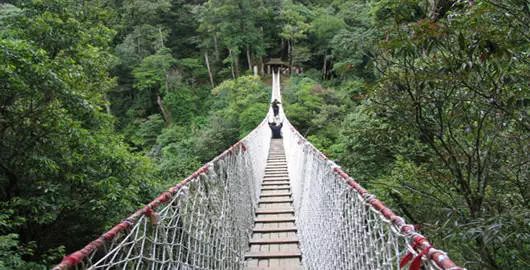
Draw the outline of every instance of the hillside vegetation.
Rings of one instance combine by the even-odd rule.
[[[46,269],[58,262],[64,254],[77,250],[168,187],[172,186],[251,131],[265,117],[269,104],[270,87],[264,64],[272,56],[304,70],[302,74],[283,74],[284,109],[291,122],[308,139],[409,222],[415,224],[439,248],[449,252],[453,260],[469,269],[530,269],[529,93],[530,69],[530,6],[526,0],[143,0],[9,0],[0,2],[0,269]],[[253,76],[252,67],[257,65],[260,76]]]

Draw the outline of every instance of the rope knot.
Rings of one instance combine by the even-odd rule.
[[[365,204],[370,204],[372,200],[376,199],[376,196],[372,194],[368,193],[366,193],[362,195],[363,199]]]
[[[426,241],[426,238],[417,232],[411,231],[410,234],[413,240],[408,253],[401,259],[400,264],[400,269],[402,268],[410,262],[409,270],[420,270],[422,258],[429,253],[433,245],[427,242],[428,246],[424,248],[414,257],[416,251],[422,244],[422,242]]]
[[[145,209],[145,212],[144,212],[147,217],[149,217],[150,221],[152,225],[158,225],[160,220],[160,215],[155,211],[151,208],[147,206],[147,207],[143,208]]]

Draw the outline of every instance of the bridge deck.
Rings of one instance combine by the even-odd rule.
[[[250,270],[259,269],[273,269],[277,270],[282,269],[302,269],[301,260],[301,255],[295,221],[295,213],[292,204],[292,199],[286,161],[282,139],[272,139],[264,178],[262,183],[260,199],[255,219],[255,223],[252,238],[250,242],[250,251],[245,255],[246,263],[246,269]]]

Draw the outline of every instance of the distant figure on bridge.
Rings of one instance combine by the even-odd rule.
[[[282,138],[281,131],[281,129],[283,125],[283,123],[276,124],[275,122],[269,122],[269,126],[271,129],[272,133],[272,137],[273,139],[277,139]]]
[[[278,116],[279,112],[279,105],[277,104],[282,104],[276,99],[272,102],[272,106],[273,112],[275,117]]]

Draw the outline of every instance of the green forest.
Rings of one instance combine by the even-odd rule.
[[[411,224],[415,224],[437,247],[447,252],[455,262],[469,269],[530,269],[530,108],[530,3],[526,0],[208,0],[0,0],[0,269],[47,269],[58,263],[64,255],[84,246],[167,188],[174,185],[250,132],[265,116],[269,106],[271,78],[264,65],[270,58],[280,58],[304,71],[282,74],[284,107],[290,122],[312,143]],[[258,77],[252,70],[257,65]]]

